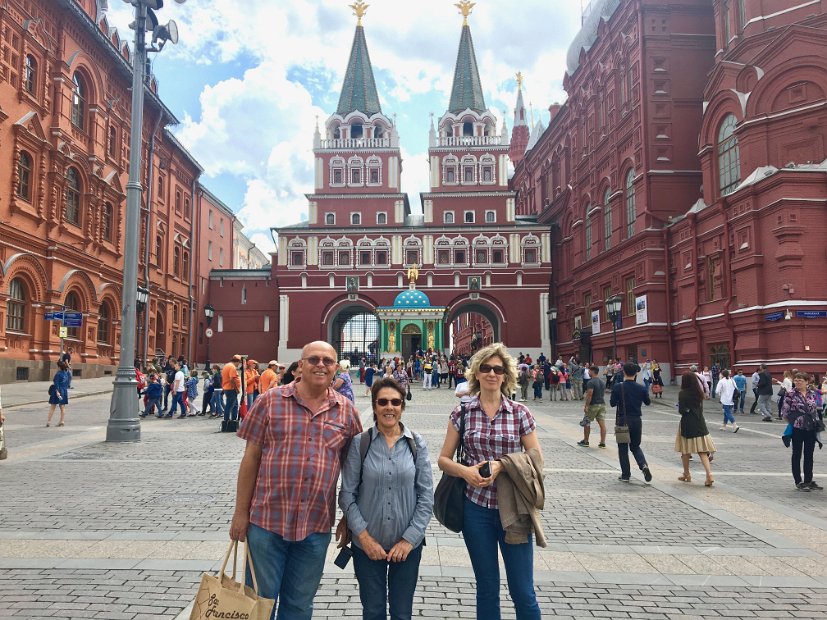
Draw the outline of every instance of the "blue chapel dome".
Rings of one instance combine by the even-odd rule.
[[[431,305],[429,298],[424,292],[416,289],[409,289],[398,294],[394,301],[393,308],[419,308],[430,307]]]

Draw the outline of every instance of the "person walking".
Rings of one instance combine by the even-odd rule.
[[[520,388],[520,402],[525,402],[527,399],[528,388],[530,383],[530,371],[527,365],[523,363],[524,364],[518,364],[518,377],[517,382]]]
[[[783,374],[783,378],[781,382],[773,379],[773,384],[782,386],[778,390],[777,409],[777,418],[782,420],[781,411],[785,394],[793,389],[793,371],[789,370],[785,370]]]
[[[61,427],[65,425],[65,408],[68,403],[68,393],[70,378],[70,371],[67,363],[62,360],[58,362],[58,369],[53,378],[53,382],[49,389],[49,401],[50,407],[47,418],[46,427],[50,427],[51,423],[56,407],[59,407],[60,414],[57,426]]]
[[[758,403],[758,384],[760,380],[761,372],[761,367],[759,366],[751,376],[750,384],[754,398],[750,411],[750,415],[758,414],[756,410]]]
[[[600,439],[599,448],[606,448],[605,440],[607,432],[605,422],[605,382],[599,378],[599,368],[596,366],[591,366],[591,378],[586,382],[585,389],[584,415],[588,418],[589,424],[583,427],[583,439],[576,444],[583,447],[588,447],[591,428],[591,422],[597,421],[600,431]]]
[[[190,417],[198,416],[198,409],[196,403],[196,399],[198,395],[198,373],[197,369],[190,370],[190,376],[185,380],[186,392],[186,406]]]
[[[242,363],[242,356],[237,354],[232,357],[231,361],[225,364],[221,371],[222,390],[225,401],[224,405],[223,418],[226,421],[238,419],[239,407],[238,397],[241,391],[241,379],[239,373],[239,369]]]
[[[644,386],[648,392],[653,381],[652,376],[652,366],[650,361],[646,360],[643,365],[641,371]]]
[[[313,600],[320,582],[336,513],[336,491],[341,465],[346,459],[352,437],[362,432],[359,414],[352,402],[331,387],[337,366],[335,350],[328,342],[316,341],[303,347],[298,370],[300,381],[270,389],[257,400],[247,414],[237,435],[247,443],[238,472],[236,502],[229,533],[231,540],[246,541],[256,570],[258,595],[278,601],[272,615],[284,620],[310,620],[313,616]],[[246,577],[247,586],[253,586],[249,568]],[[307,438],[315,438],[311,445]]]
[[[572,382],[573,398],[577,400],[583,400],[584,396],[584,378],[583,373],[584,367],[573,356],[570,361],[571,381]]]
[[[740,428],[737,423],[734,416],[735,399],[738,392],[737,386],[735,382],[730,376],[730,371],[724,368],[717,383],[715,394],[718,398],[723,410],[723,423],[720,430],[726,430],[728,426],[731,422],[733,433],[737,433]]]
[[[663,390],[664,384],[662,376],[662,370],[656,360],[652,360],[652,376],[653,380],[652,389],[652,394],[657,398],[663,398]]]
[[[247,408],[248,412],[252,406],[259,393],[259,381],[260,375],[258,369],[258,362],[253,359],[248,359],[244,373],[245,382],[244,386]]]
[[[740,414],[744,414],[744,410],[746,397],[746,391],[747,379],[742,369],[739,369],[733,379],[737,388],[739,396],[737,406]]]
[[[391,619],[410,619],[413,612],[413,602],[426,528],[433,514],[433,480],[426,441],[419,434],[410,430],[401,420],[405,407],[407,389],[388,376],[377,381],[371,390],[374,426],[353,438],[342,471],[342,481],[339,502],[344,518],[337,529],[337,539],[341,548],[352,538],[354,569],[359,588],[364,620],[385,620],[388,603]]]
[[[782,407],[782,416],[792,427],[792,444],[791,467],[796,488],[801,491],[822,490],[823,488],[813,480],[813,459],[817,433],[824,428],[823,420],[817,409],[813,390],[808,389],[809,374],[802,372],[797,372],[793,378],[793,389],[788,391],[785,395]],[[803,479],[802,476],[802,458],[803,460]]]
[[[179,404],[180,410],[179,418],[183,418],[187,417],[187,412],[184,403],[184,397],[186,389],[184,372],[180,369],[180,362],[173,360],[173,368],[175,372],[173,376],[172,387],[171,391],[173,395],[171,406],[165,417],[169,418],[173,417]],[[156,417],[164,417],[160,412]]]
[[[772,414],[770,410],[770,404],[773,394],[773,380],[767,368],[767,364],[761,364],[760,369],[757,390],[758,397],[757,401],[758,411],[761,413],[763,422],[772,422]]]
[[[407,394],[410,393],[410,378],[404,367],[400,364],[395,370],[389,373],[385,377],[391,377],[397,381],[401,387],[405,390],[407,400]]]
[[[723,370],[716,359],[710,369],[711,379],[711,393],[717,394],[717,385],[720,379]]]
[[[675,442],[675,451],[680,453],[684,472],[677,479],[683,482],[691,483],[691,476],[689,468],[690,458],[693,453],[697,453],[706,473],[705,486],[710,487],[714,482],[712,475],[710,456],[715,452],[715,445],[709,434],[703,413],[704,394],[695,374],[691,372],[686,372],[681,377],[681,387],[678,397],[677,405],[681,416]]]
[[[430,390],[432,386],[432,378],[433,366],[431,361],[429,357],[425,359],[422,368],[422,387],[426,390]]]
[[[277,360],[270,360],[266,369],[261,374],[259,378],[259,390],[261,395],[271,388],[277,386],[279,383],[279,379],[278,372],[279,364]]]
[[[618,447],[621,472],[619,480],[629,483],[631,476],[629,457],[629,451],[633,455],[647,482],[652,481],[652,475],[640,446],[642,438],[642,416],[641,405],[651,405],[650,396],[643,386],[637,383],[636,378],[638,365],[628,362],[622,366],[623,381],[616,381],[612,388],[610,399],[610,405],[616,408],[616,425],[628,426],[630,439],[628,443],[619,443]]]
[[[542,489],[542,456],[534,418],[526,406],[509,399],[516,381],[516,364],[503,343],[494,343],[481,349],[472,357],[467,375],[471,397],[467,403],[456,407],[451,413],[445,440],[438,459],[438,467],[449,475],[464,478],[466,485],[462,533],[475,575],[477,620],[500,620],[500,574],[497,553],[499,547],[506,572],[508,587],[518,620],[540,620],[541,614],[534,589],[533,552],[532,534],[528,533],[519,536],[503,528],[503,518],[512,507],[501,503],[497,479],[512,458],[518,458],[525,468],[534,471]],[[456,463],[452,457],[460,443],[460,427],[465,430],[462,440],[468,464]],[[532,527],[538,545],[545,546],[542,530]],[[509,469],[500,485],[508,485],[513,471]],[[534,508],[532,521],[538,518]]]
[[[543,370],[540,364],[537,364],[532,373],[532,383],[534,400],[542,400],[543,396],[544,375]]]
[[[174,396],[173,388],[174,384],[174,379],[176,371],[175,364],[175,358],[171,355],[170,355],[163,369],[164,375],[164,400],[161,412],[164,412],[168,411],[170,395]]]
[[[377,371],[375,362],[371,362],[365,369],[364,383],[366,387],[366,391],[365,396],[370,396],[372,386],[374,381],[374,377]]]
[[[139,417],[146,417],[154,412],[157,414],[161,412],[161,403],[163,388],[159,376],[153,373],[149,377],[147,386],[145,390],[146,401],[144,410]]]
[[[215,363],[211,368],[212,393],[211,397],[210,408],[211,412],[209,417],[216,417],[223,416],[224,407],[223,402],[223,386],[221,376],[221,368]]]

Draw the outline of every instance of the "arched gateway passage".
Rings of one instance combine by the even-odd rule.
[[[471,302],[452,307],[446,316],[445,331],[447,338],[446,345],[452,352],[463,355],[472,355],[476,350],[494,342],[501,342],[502,334],[501,320],[496,311],[487,305]]]
[[[378,361],[379,320],[374,313],[361,306],[352,306],[340,310],[330,324],[330,334],[329,341],[335,349],[339,359],[349,359],[352,365],[357,365],[363,356],[369,363]]]

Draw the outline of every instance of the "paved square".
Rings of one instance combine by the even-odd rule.
[[[610,433],[607,449],[577,447],[581,403],[528,403],[538,419],[538,432],[546,461],[546,504],[542,518],[549,546],[534,553],[537,590],[544,617],[675,618],[822,618],[827,612],[827,502],[823,493],[799,493],[793,487],[787,452],[779,440],[782,425],[757,422],[755,416],[741,416],[742,431],[736,435],[718,431],[718,403],[707,402],[707,421],[719,449],[714,462],[716,485],[678,483],[679,457],[672,451],[677,421],[673,405],[666,399],[644,411],[644,448],[656,479],[648,486],[638,476],[629,484],[619,483],[616,448]],[[103,443],[109,400],[105,394],[73,399],[64,429],[44,428],[45,406],[34,404],[7,409],[10,459],[0,464],[3,493],[0,497],[0,618],[177,618],[193,598],[202,571],[215,570],[226,547],[228,526],[234,504],[235,477],[244,444],[234,436],[217,432],[217,422],[201,418],[144,421],[141,443],[121,445]],[[414,608],[418,617],[474,618],[474,577],[461,537],[431,521]],[[427,439],[432,463],[441,447],[450,408],[457,402],[450,390],[416,390],[403,419]],[[361,615],[353,569],[341,571],[329,561],[316,602],[315,618]],[[367,398],[358,398],[364,420],[370,419]],[[504,617],[513,617],[503,583]],[[816,452],[816,473],[825,471],[822,453]],[[699,463],[693,462],[694,475],[703,480]]]

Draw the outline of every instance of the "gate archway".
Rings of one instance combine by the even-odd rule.
[[[329,325],[329,341],[336,351],[338,359],[349,359],[352,366],[357,366],[361,358],[365,357],[368,363],[378,361],[379,333],[379,321],[374,312],[362,306],[350,306],[340,309]]]
[[[464,354],[470,353],[492,342],[501,342],[503,335],[502,320],[497,311],[486,304],[471,301],[451,307],[446,317],[446,328],[444,332],[448,340],[446,344],[450,350],[455,346],[452,339],[456,339],[459,331],[468,332],[459,338],[460,343],[467,341],[469,351],[460,351]],[[475,317],[473,321],[467,322],[462,320],[463,315],[471,315]]]

